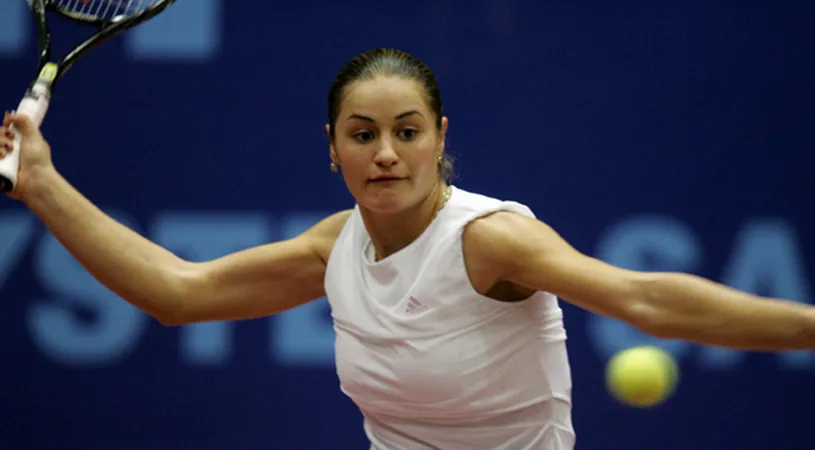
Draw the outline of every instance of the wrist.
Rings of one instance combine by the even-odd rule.
[[[807,309],[804,313],[805,317],[805,321],[804,328],[805,330],[804,337],[805,342],[802,348],[815,349],[815,308],[807,307]]]
[[[37,200],[41,198],[61,180],[61,177],[53,165],[49,165],[30,169],[25,172],[20,200],[28,207],[32,209]]]

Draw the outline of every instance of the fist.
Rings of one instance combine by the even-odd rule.
[[[20,164],[17,183],[13,192],[9,194],[12,198],[20,199],[24,194],[26,184],[36,172],[43,168],[52,168],[50,147],[35,124],[27,116],[19,114],[11,114],[7,112],[4,117],[0,131],[0,160],[9,156],[13,151],[13,141],[18,134],[21,138],[20,149]]]

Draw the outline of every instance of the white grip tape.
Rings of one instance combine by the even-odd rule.
[[[35,126],[39,127],[43,120],[50,104],[50,91],[48,87],[40,83],[36,83],[27,94],[20,103],[17,110],[17,114],[22,114],[28,116],[33,122]],[[13,151],[4,158],[0,160],[0,175],[9,181],[12,185],[5,187],[7,191],[11,191],[17,182],[19,168],[21,135],[15,132],[15,136],[13,140]],[[15,131],[12,125],[11,131]]]

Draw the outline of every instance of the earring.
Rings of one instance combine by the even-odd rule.
[[[437,164],[442,164],[443,160],[443,156],[441,155],[440,154],[437,158]]]
[[[339,171],[339,167],[336,163],[332,162],[330,164],[330,170],[335,173]]]

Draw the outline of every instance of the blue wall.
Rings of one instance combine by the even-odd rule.
[[[354,204],[339,178],[329,172],[324,127],[326,93],[336,71],[355,54],[373,47],[396,46],[424,59],[438,74],[451,124],[448,147],[458,160],[458,186],[525,203],[580,250],[627,268],[687,271],[757,293],[812,303],[815,272],[813,149],[815,145],[815,6],[810,2],[538,2],[515,0],[397,2],[295,2],[180,0],[162,18],[102,48],[72,69],[60,86],[43,128],[52,145],[57,168],[88,197],[130,226],[185,257],[199,260],[294,235],[326,214]],[[271,318],[166,329],[117,298],[93,280],[22,206],[0,200],[0,449],[367,449],[358,409],[340,393],[333,365],[332,331],[325,300]],[[652,410],[632,410],[616,404],[604,390],[602,368],[610,354],[627,346],[658,342],[622,324],[565,305],[575,386],[575,424],[581,449],[811,449],[814,353],[753,354],[673,341],[658,341],[678,357],[683,371],[682,386],[667,404]],[[14,109],[33,73],[35,47],[23,0],[0,2],[0,103]],[[58,49],[82,33],[56,26]]]

